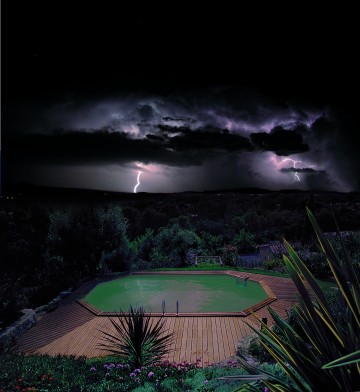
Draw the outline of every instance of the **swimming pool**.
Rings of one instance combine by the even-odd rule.
[[[149,313],[186,314],[241,313],[269,300],[269,296],[260,283],[228,274],[205,274],[188,274],[184,275],[178,274],[136,274],[101,283],[94,288],[83,298],[84,302],[104,313],[126,311],[132,306],[142,305]]]

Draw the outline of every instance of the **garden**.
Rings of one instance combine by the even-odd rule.
[[[171,363],[160,360],[167,349],[167,337],[162,329],[161,318],[158,325],[151,326],[141,314],[141,309],[133,309],[124,323],[124,317],[119,317],[115,336],[104,334],[104,344],[113,349],[113,357],[92,359],[8,354],[1,355],[0,391],[26,390],[41,391],[205,391],[257,390],[262,391],[315,391],[327,389],[334,391],[354,391],[360,388],[359,360],[360,356],[360,299],[357,236],[336,237],[331,243],[321,230],[312,213],[307,211],[319,245],[308,243],[308,250],[298,253],[285,241],[288,254],[282,260],[283,266],[299,291],[299,301],[285,321],[269,308],[270,313],[275,322],[274,327],[260,321],[261,329],[253,329],[256,338],[247,351],[238,350],[238,357],[222,364],[199,369],[199,363]],[[106,209],[89,209],[79,215],[54,210],[39,216],[37,224],[44,229],[17,232],[18,227],[9,227],[18,234],[5,251],[15,256],[14,263],[4,271],[12,284],[2,283],[2,321],[4,326],[10,320],[9,313],[19,311],[24,304],[41,304],[45,296],[45,289],[56,281],[55,277],[61,270],[64,274],[63,284],[68,285],[96,273],[140,268],[133,260],[139,260],[151,267],[166,268],[172,267],[199,268],[189,265],[190,250],[205,250],[206,236],[198,236],[188,225],[188,220],[183,218],[169,222],[165,229],[159,229],[156,234],[150,229],[138,237],[131,239],[127,233],[127,221],[121,209],[115,207]],[[34,216],[12,216],[16,224],[33,222]],[[21,267],[24,249],[18,246],[21,242],[28,251],[29,265]],[[72,242],[78,246],[76,259],[64,245]],[[88,240],[78,233],[86,227],[91,227]],[[167,264],[164,254],[172,252],[171,264]],[[318,281],[316,277],[331,279],[331,285]],[[59,284],[52,287],[54,291],[64,289]],[[138,338],[145,330],[148,340]],[[27,283],[27,292],[18,288]],[[311,257],[311,252],[317,252],[315,259]],[[323,268],[316,269],[322,262]],[[17,297],[16,292],[23,294]],[[230,266],[220,268],[235,268]]]

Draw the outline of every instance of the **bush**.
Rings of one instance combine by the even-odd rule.
[[[248,354],[257,359],[260,363],[266,362],[270,360],[270,356],[269,355],[261,344],[257,341],[254,341],[250,343],[248,350]]]
[[[326,259],[321,252],[317,251],[311,251],[308,249],[305,249],[298,251],[298,255],[304,263],[308,269],[312,272],[315,277],[320,278],[327,278],[331,275],[331,271]]]
[[[266,260],[262,263],[261,267],[266,270],[271,270],[275,271],[284,272],[286,271],[285,265],[282,259],[281,259],[277,257],[273,257],[271,258]]]

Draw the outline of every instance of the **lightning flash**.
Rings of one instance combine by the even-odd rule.
[[[140,176],[142,172],[140,171],[138,171],[137,179],[137,183],[134,188],[134,193],[137,193],[137,189],[140,184]]]
[[[302,161],[296,161],[290,158],[286,158],[279,162],[280,165],[287,161],[288,161],[292,162],[294,170],[295,168],[296,170],[296,164],[298,163],[302,163]],[[295,171],[294,174],[294,182],[298,181],[299,182],[301,181],[299,175],[297,174],[299,173]]]

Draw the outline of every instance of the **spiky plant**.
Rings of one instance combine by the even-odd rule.
[[[276,324],[278,333],[263,324],[260,331],[253,329],[258,335],[261,344],[287,374],[289,382],[285,382],[268,373],[263,374],[257,380],[255,375],[243,390],[264,390],[264,385],[270,391],[360,391],[360,288],[358,280],[351,262],[339,258],[322,232],[311,212],[307,210],[308,215],[317,236],[321,251],[326,258],[340,293],[342,312],[334,315],[323,293],[312,274],[298,256],[288,242],[284,241],[290,257],[283,256],[288,271],[298,290],[298,303],[293,309],[301,331],[299,334],[271,308],[268,309]],[[244,364],[253,375],[257,370]]]
[[[117,316],[116,319],[110,318],[109,319],[115,330],[114,334],[102,330],[102,341],[98,346],[112,354],[120,357],[124,359],[134,368],[138,368],[159,362],[168,351],[174,337],[173,333],[168,333],[165,329],[165,321],[162,316],[156,320],[150,315],[146,315],[144,307],[130,307],[129,311],[126,315],[122,310]]]

